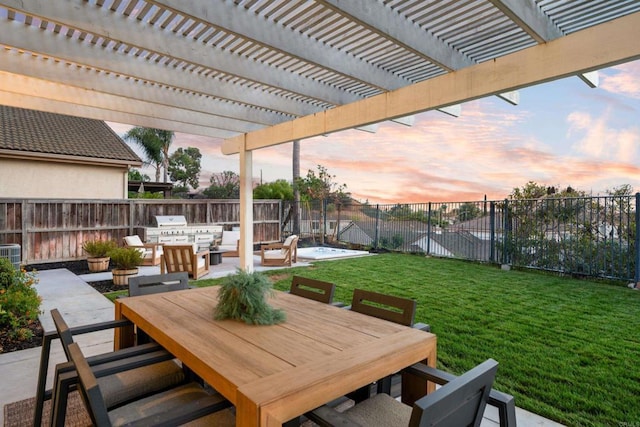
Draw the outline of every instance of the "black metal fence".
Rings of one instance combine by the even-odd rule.
[[[283,204],[283,233],[295,232],[320,244],[332,242],[367,249],[420,253],[429,255],[473,260],[580,275],[613,279],[639,281],[638,238],[635,225],[639,222],[640,193],[630,196],[606,196],[517,200],[379,205],[359,204],[343,205],[302,203],[296,230],[295,211],[293,204]]]

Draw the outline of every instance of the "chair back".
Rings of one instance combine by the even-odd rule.
[[[289,258],[290,262],[297,262],[297,245],[299,238],[297,235],[290,235],[283,243],[282,254],[286,253],[286,256]]]
[[[188,281],[188,272],[178,272],[176,273],[172,273],[155,275],[141,276],[137,276],[129,278],[129,296],[135,296],[152,294],[187,289],[189,288]]]
[[[54,324],[59,336],[64,351],[67,359],[69,361],[71,360],[71,356],[69,352],[69,346],[74,343],[73,337],[73,333],[64,319],[58,309],[52,309],[51,314]]]
[[[416,427],[424,425],[448,427],[459,426],[472,426],[476,427],[480,425],[495,377],[498,364],[493,358],[488,360],[454,379],[434,392],[416,401],[411,414],[410,427]]]
[[[354,289],[351,310],[357,312],[393,322],[407,326],[413,326],[416,308],[416,301],[410,299],[359,289]]]
[[[108,414],[108,410],[105,402],[99,387],[97,379],[77,343],[70,343],[69,350],[70,360],[74,363],[79,382],[78,387],[79,391],[91,418],[93,425],[99,427],[111,425]]]
[[[166,245],[164,248],[163,256],[165,268],[167,273],[184,272],[191,274],[196,271],[197,266],[193,265],[194,256],[194,246],[189,244],[190,245]]]
[[[331,304],[333,301],[333,297],[335,289],[335,284],[328,282],[318,280],[294,275],[292,278],[290,293],[296,295],[324,303]]]
[[[138,235],[132,235],[130,236],[124,236],[123,240],[126,246],[136,246],[141,247],[144,245],[141,239]]]

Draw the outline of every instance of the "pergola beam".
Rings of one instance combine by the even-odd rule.
[[[58,34],[51,34],[34,27],[17,24],[12,26],[12,30],[2,33],[2,43],[18,50],[24,50],[45,56],[91,68],[96,68],[123,76],[140,79],[151,84],[165,85],[200,94],[228,100],[297,116],[315,113],[319,109],[312,105],[262,91],[256,90],[195,73],[190,73],[189,78],[185,78],[185,72],[170,66],[159,67],[152,61],[105,47],[90,44]]]
[[[171,129],[176,132],[180,132],[220,139],[233,133],[226,131],[217,130],[213,128],[181,123],[152,117],[93,107],[72,102],[55,101],[50,99],[26,95],[16,96],[15,92],[0,90],[0,105],[4,105],[22,108],[93,119],[134,125],[144,127],[164,129]]]
[[[275,26],[251,11],[236,7],[233,2],[201,0],[184,1],[180,0],[164,0],[152,1],[148,2],[160,5],[192,17],[203,20],[232,33],[240,34],[261,44],[285,52],[289,55],[303,60],[313,64],[319,64],[336,72],[364,82],[382,89],[393,89],[405,86],[408,82],[404,79],[337,49],[328,49],[321,43],[306,37],[301,37],[283,26]]]
[[[71,8],[65,3],[46,0],[4,0],[2,4],[24,13],[45,16],[49,20],[68,27],[94,34],[109,40],[121,41],[136,40],[135,48],[172,57],[177,60],[206,68],[214,69],[235,76],[317,99],[327,103],[340,104],[356,101],[359,97],[326,84],[298,75],[287,73],[274,67],[250,60],[239,55],[228,55],[220,48],[202,43],[195,43],[182,35],[174,34],[135,19],[123,20],[114,14],[83,1],[76,1],[76,6]]]
[[[365,125],[468,101],[591,71],[640,58],[640,11],[603,24],[580,31],[545,44],[536,46],[403,88],[323,112],[299,118],[289,122],[242,135],[246,142],[246,149],[253,150]],[[226,155],[240,152],[239,136],[224,141],[222,150]]]
[[[398,44],[402,45],[434,63],[448,70],[454,70],[468,66],[474,63],[471,59],[448,46],[430,33],[409,22],[399,14],[394,12],[388,7],[379,2],[367,0],[350,0],[346,1],[336,0],[322,0],[321,2],[330,6],[336,10],[346,13],[359,22],[373,31],[380,32],[384,31],[385,35],[392,37]]]
[[[247,128],[245,132],[253,125],[273,125],[289,120],[294,117],[229,102],[221,105],[219,99],[200,95],[187,91],[175,90],[165,86],[147,84],[141,80],[111,73],[99,72],[93,69],[15,51],[6,49],[0,51],[0,70],[8,73],[56,83],[60,86],[66,86],[73,90],[77,88],[91,91],[93,98],[108,94],[133,99],[142,99],[149,103],[167,107],[186,110],[215,117],[222,117],[234,119],[235,125],[226,130]],[[49,93],[47,88],[40,88],[39,97],[58,97],[58,91]],[[77,98],[78,104],[84,104],[86,98]]]

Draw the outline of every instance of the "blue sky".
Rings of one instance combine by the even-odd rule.
[[[520,104],[514,106],[494,96],[462,104],[462,115],[456,118],[434,111],[418,114],[412,128],[390,122],[382,123],[375,134],[352,130],[301,141],[301,175],[320,164],[326,167],[338,183],[344,183],[356,199],[373,203],[468,201],[505,198],[514,187],[520,187],[531,181],[563,188],[567,186],[602,195],[608,189],[628,183],[640,192],[640,60],[600,71],[598,88],[592,89],[576,76],[520,90]],[[222,140],[177,133],[172,148],[195,146],[203,153],[201,186],[207,186],[212,173],[239,170],[238,155],[224,156],[220,150]],[[282,179],[292,180],[291,159],[292,143],[253,152],[254,178],[266,182]],[[117,133],[123,134],[131,126],[109,123]]]

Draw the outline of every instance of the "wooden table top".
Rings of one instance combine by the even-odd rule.
[[[436,366],[436,335],[289,294],[276,291],[268,301],[273,307],[285,309],[287,322],[271,326],[248,325],[236,320],[215,321],[212,314],[217,303],[218,286],[143,296],[116,300],[116,317],[128,318],[183,362],[236,406],[237,426],[265,426],[278,425],[358,388],[417,362],[426,360],[429,365]]]

